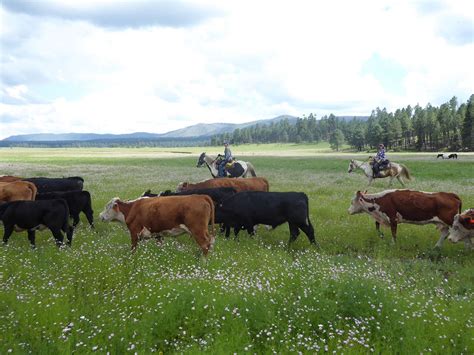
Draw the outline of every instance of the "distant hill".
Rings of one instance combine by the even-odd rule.
[[[177,140],[181,141],[190,139],[194,140],[199,139],[203,140],[212,136],[225,133],[231,133],[237,128],[241,129],[256,125],[266,125],[287,119],[290,124],[294,124],[298,117],[287,115],[281,115],[274,118],[258,120],[239,124],[229,123],[214,123],[206,124],[202,123],[190,126],[162,134],[143,132],[138,132],[126,134],[106,134],[84,133],[66,133],[62,134],[46,133],[15,135],[1,140],[6,143],[27,142],[75,142],[98,141],[102,142],[109,141],[119,142],[146,140],[165,140],[163,141]],[[367,120],[370,116],[339,116],[338,119],[349,121],[355,118],[361,120]]]
[[[63,142],[70,141],[98,141],[111,140],[116,141],[137,140],[142,139],[146,140],[157,139],[157,140],[175,138],[199,138],[210,137],[214,135],[228,132],[232,132],[237,128],[243,128],[258,124],[264,125],[273,122],[277,122],[287,118],[292,123],[296,122],[296,117],[287,115],[282,115],[271,119],[264,119],[240,124],[224,123],[198,124],[161,134],[142,132],[138,132],[127,134],[106,134],[84,133],[67,133],[61,134],[45,133],[18,135],[11,136],[4,139],[5,142],[55,142],[59,141]]]

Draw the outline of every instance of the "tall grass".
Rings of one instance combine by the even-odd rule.
[[[57,250],[48,231],[38,233],[37,250],[31,251],[25,234],[13,234],[8,246],[0,248],[0,353],[88,353],[96,351],[102,353],[196,352],[211,351],[215,353],[248,352],[254,353],[327,351],[364,353],[369,352],[400,353],[470,353],[474,351],[473,254],[462,246],[446,243],[440,252],[432,249],[439,236],[434,226],[400,225],[397,246],[377,237],[373,221],[366,215],[348,216],[347,209],[355,191],[365,189],[366,181],[360,174],[347,174],[347,157],[332,156],[299,158],[250,157],[258,175],[268,177],[272,191],[305,191],[310,198],[310,214],[321,249],[313,248],[303,234],[290,248],[288,226],[282,226],[271,232],[260,227],[256,236],[251,238],[242,232],[238,240],[219,237],[206,265],[199,259],[197,246],[189,236],[168,239],[161,248],[151,241],[140,244],[138,250],[131,254],[129,233],[121,225],[98,222],[95,232],[89,229],[84,218],[76,231],[72,248]],[[166,159],[131,157],[46,157],[40,161],[22,161],[19,153],[6,156],[0,167],[3,174],[56,176],[79,175],[85,178],[85,188],[92,192],[95,216],[112,197],[135,198],[147,188],[157,191],[175,187],[181,180],[197,181],[208,177],[208,170],[194,168],[197,157]],[[473,156],[454,162],[442,162],[423,156],[402,155],[399,160],[410,168],[415,178],[409,188],[433,191],[452,191],[460,195],[466,208],[474,206]],[[388,181],[377,181],[371,191],[386,189]]]

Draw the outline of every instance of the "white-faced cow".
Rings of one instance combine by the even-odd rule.
[[[175,236],[187,232],[194,238],[206,257],[213,244],[215,239],[214,235],[207,230],[210,223],[213,230],[214,220],[214,205],[210,196],[200,195],[191,195],[189,196],[178,196],[162,197],[142,198],[132,201],[125,202],[117,198],[112,199],[106,206],[104,210],[100,215],[101,221],[118,221],[126,224],[130,232],[132,249],[133,250],[137,247],[138,240],[152,237],[154,235],[159,237],[164,236]]]
[[[449,228],[452,224],[455,216],[460,210],[462,204],[460,198],[455,193],[437,192],[432,193],[408,190],[387,190],[382,192],[374,194],[368,194],[358,191],[352,201],[348,213],[353,214],[365,212],[372,216],[376,221],[376,229],[382,238],[383,234],[380,230],[380,224],[387,226],[391,228],[392,236],[394,242],[396,241],[397,225],[401,223],[417,224],[421,225],[426,224],[435,224],[442,234],[435,247],[441,247],[449,232]]]
[[[454,217],[454,221],[449,234],[448,238],[451,242],[456,243],[460,241],[464,241],[466,249],[472,249],[473,247],[471,239],[474,239],[474,208],[472,208],[467,210],[462,213],[458,214]]]

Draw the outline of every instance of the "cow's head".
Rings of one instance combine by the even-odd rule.
[[[454,217],[454,221],[452,227],[450,227],[450,232],[448,236],[448,240],[454,243],[461,241],[468,238],[474,238],[474,218],[471,216],[464,214],[458,214]]]
[[[200,167],[203,166],[204,162],[205,164],[205,159],[204,159],[206,155],[206,154],[204,151],[200,156],[198,160],[197,165],[196,167]]]
[[[354,197],[351,202],[351,204],[348,210],[348,213],[352,215],[364,212],[364,206],[363,202],[364,202],[363,198],[363,194],[361,191],[357,191]]]
[[[176,192],[180,192],[186,190],[188,187],[188,182],[183,182],[179,183],[177,187]]]
[[[124,223],[125,223],[125,218],[124,214],[120,211],[118,204],[118,202],[121,200],[117,197],[115,197],[106,205],[104,209],[100,214],[99,216],[102,221],[118,221]]]

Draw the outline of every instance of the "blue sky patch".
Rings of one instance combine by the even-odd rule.
[[[376,78],[387,92],[398,95],[402,95],[404,92],[403,81],[408,71],[400,64],[392,60],[382,57],[377,53],[375,53],[363,64],[361,72],[364,75],[370,74]]]

